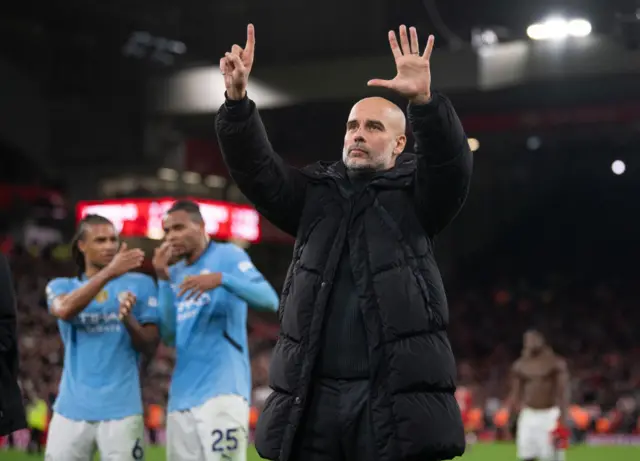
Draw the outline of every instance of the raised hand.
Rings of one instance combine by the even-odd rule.
[[[136,296],[132,293],[127,291],[123,293],[121,297],[120,296],[119,312],[118,316],[120,321],[127,319],[131,312],[136,302]]]
[[[373,79],[368,82],[368,86],[376,86],[390,89],[400,94],[415,103],[427,103],[431,97],[431,82],[430,59],[434,44],[434,36],[430,34],[424,53],[420,55],[417,33],[415,27],[410,27],[410,41],[407,32],[407,27],[403,25],[399,28],[400,38],[400,45],[399,45],[394,31],[389,31],[389,41],[396,65],[397,75],[391,80]]]
[[[240,100],[245,97],[248,78],[252,68],[254,60],[255,40],[255,33],[253,25],[249,24],[247,27],[247,40],[244,49],[235,43],[230,52],[226,52],[224,57],[220,59],[220,69],[224,77],[225,86],[228,98],[234,100]]]
[[[168,242],[163,242],[159,247],[155,248],[154,253],[152,260],[152,264],[158,278],[164,280],[168,280],[169,276],[168,268],[171,263],[172,256],[173,256],[171,247]]]
[[[126,243],[123,242],[120,247],[119,251],[105,269],[107,270],[110,277],[113,278],[120,276],[128,272],[141,266],[144,260],[144,252],[138,248],[129,250]]]

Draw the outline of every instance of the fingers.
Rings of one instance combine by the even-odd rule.
[[[415,27],[411,27],[409,28],[410,38],[410,51],[412,54],[419,55],[419,45],[417,31]]]
[[[407,33],[407,29],[405,25],[401,25],[399,29],[400,35],[400,42],[402,53],[405,55],[409,55],[411,52]]]
[[[227,52],[225,56],[229,62],[231,62],[235,70],[237,70],[245,74],[246,70],[246,69],[239,55]]]
[[[231,53],[236,55],[242,57],[243,50],[239,45],[235,44],[232,46]]]
[[[248,24],[247,29],[247,39],[245,47],[245,52],[250,59],[253,60],[253,58],[255,47],[255,32],[253,24]]]
[[[182,296],[186,293],[196,288],[197,284],[196,280],[190,277],[187,277],[180,285],[180,290],[178,293],[178,297]]]
[[[394,31],[389,31],[388,36],[389,41],[392,52],[394,56],[394,59],[399,59],[402,55],[402,51],[401,51]]]
[[[126,242],[122,242],[118,251],[120,253],[125,253],[123,252],[127,251],[127,246]]]
[[[388,88],[390,89],[394,87],[393,86],[392,80],[374,79],[367,81],[367,85],[370,86]]]
[[[119,319],[121,320],[126,317],[130,314],[136,302],[136,297],[133,293],[127,292],[124,298],[120,304],[119,313]]]
[[[432,35],[430,35],[424,52],[422,57],[426,60],[429,60],[431,56],[434,47],[435,37]]]

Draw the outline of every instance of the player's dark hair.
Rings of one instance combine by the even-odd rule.
[[[167,215],[177,211],[183,211],[187,213],[192,221],[199,223],[203,223],[204,221],[198,204],[192,201],[188,200],[177,200],[171,207],[167,212]]]
[[[71,249],[72,257],[78,269],[78,278],[82,277],[82,275],[86,270],[84,253],[80,251],[78,243],[85,239],[86,231],[87,226],[91,225],[104,224],[114,225],[111,221],[102,216],[93,214],[87,214],[79,223],[75,234],[71,242]]]

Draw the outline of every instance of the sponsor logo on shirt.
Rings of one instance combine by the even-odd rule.
[[[118,317],[118,312],[112,312],[107,313],[99,312],[93,313],[91,312],[82,312],[76,317],[75,322],[76,327],[81,328],[88,332],[94,333],[117,332],[121,331],[122,325]]]
[[[202,307],[208,305],[211,301],[211,296],[207,293],[203,293],[199,299],[185,299],[178,302],[177,307],[177,321],[180,322],[196,316]]]
[[[95,299],[95,301],[99,303],[103,303],[108,300],[108,292],[105,290],[103,290],[99,292],[94,299]]]

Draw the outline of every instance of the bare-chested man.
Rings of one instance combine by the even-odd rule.
[[[568,380],[569,376],[565,360],[554,353],[542,334],[535,330],[529,330],[524,334],[522,356],[513,364],[511,372],[512,388],[510,402],[510,413],[514,414],[519,411],[517,426],[517,443],[518,459],[525,461],[560,461],[564,459],[563,444],[557,444],[556,435],[566,436],[567,417],[569,394]]]

